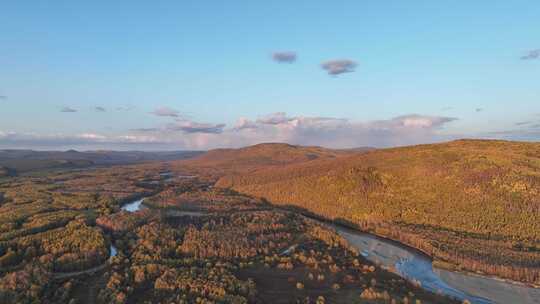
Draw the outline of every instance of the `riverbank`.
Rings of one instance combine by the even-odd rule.
[[[433,264],[433,258],[422,250],[396,240],[368,231],[364,231],[354,224],[339,220],[331,220],[301,209],[295,206],[276,206],[277,209],[298,213],[308,218],[330,225],[335,229],[343,232],[350,231],[357,235],[368,235],[379,243],[385,244],[388,254],[375,254],[374,262],[378,262],[409,280],[415,282],[420,283],[422,287],[433,292],[440,292],[457,298],[461,300],[467,299],[472,303],[483,304],[490,303],[505,304],[509,303],[540,304],[540,289],[532,285],[497,277],[486,276],[471,272],[460,272],[436,268]],[[396,255],[402,258],[416,258],[416,266],[420,263],[422,267],[411,267],[403,268],[403,260],[387,258],[400,250],[405,250],[407,254]],[[357,243],[357,249],[365,252],[366,243]],[[396,268],[397,262],[402,263]],[[417,272],[419,268],[424,272]]]
[[[475,304],[504,303],[515,303],[538,304],[536,299],[540,299],[540,289],[534,289],[518,282],[511,282],[470,273],[462,273],[444,270],[433,267],[433,260],[429,255],[422,251],[395,240],[360,230],[353,225],[340,221],[330,220],[305,212],[300,211],[295,208],[284,208],[280,206],[273,206],[275,210],[296,213],[334,229],[365,257],[391,271],[431,292],[443,294],[461,300],[467,300]],[[194,212],[193,210],[185,211],[175,209],[167,212],[167,216],[203,216],[209,214],[202,210]],[[143,202],[144,198],[140,198],[122,205],[122,209],[132,213],[140,210],[144,206]],[[254,210],[242,210],[229,213],[251,212]],[[493,289],[505,291],[503,292],[494,292]]]
[[[392,233],[381,233],[382,230],[386,231],[390,228],[378,229],[369,225],[362,226],[344,219],[329,219],[327,218],[305,209],[294,205],[281,205],[271,204],[280,209],[299,213],[305,216],[316,220],[335,225],[374,235],[383,240],[394,243],[400,246],[404,246],[411,250],[415,251],[419,254],[432,261],[435,267],[443,270],[488,278],[505,282],[511,284],[534,288],[540,288],[540,285],[529,282],[525,282],[514,280],[496,275],[483,272],[477,272],[461,267],[461,269],[457,268],[455,265],[442,260],[425,249],[417,246],[408,240],[419,237],[411,234],[409,238],[401,237],[394,237]],[[440,265],[443,267],[436,267]],[[442,265],[448,265],[445,267]]]

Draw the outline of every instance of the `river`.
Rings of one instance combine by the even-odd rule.
[[[121,207],[121,211],[122,210],[130,212],[135,212],[141,209],[144,198],[141,198],[125,204]]]
[[[143,203],[144,198],[140,198],[127,203],[123,205],[122,204],[121,210],[123,210],[129,212],[135,212],[139,210],[143,207],[142,203]],[[112,244],[110,246],[110,258],[116,256],[118,252],[116,247]]]
[[[407,246],[374,235],[353,230],[339,226],[332,227],[364,256],[371,261],[393,270],[401,276],[411,281],[418,282],[425,289],[437,293],[441,293],[462,300],[466,299],[475,304],[486,304],[490,303],[505,304],[540,304],[540,289],[532,288],[522,284],[505,281],[494,278],[433,268],[430,258]]]
[[[529,287],[525,285],[489,277],[472,274],[455,272],[433,268],[431,259],[427,256],[408,246],[367,233],[339,226],[334,224],[332,227],[366,258],[371,261],[395,272],[407,280],[419,283],[423,288],[432,292],[442,294],[462,300],[466,299],[474,304],[540,304],[540,289]],[[122,206],[122,211],[135,212],[141,209],[144,198],[133,201]],[[201,216],[206,214],[202,212],[184,211],[175,211],[177,216],[185,215],[192,216]],[[116,255],[117,250],[111,245],[111,256]]]

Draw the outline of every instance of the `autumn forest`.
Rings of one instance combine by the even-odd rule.
[[[464,140],[440,144],[376,150],[334,150],[278,144],[263,144],[240,149],[214,150],[182,160],[151,160],[139,163],[77,168],[38,168],[14,176],[8,168],[0,169],[0,303],[316,303],[475,303],[475,298],[460,297],[431,290],[416,280],[406,278],[396,267],[374,262],[367,253],[344,237],[338,227],[386,238],[433,260],[434,267],[461,273],[473,273],[507,279],[532,287],[540,282],[540,145],[514,142]],[[136,209],[126,208],[134,203],[138,201]]]

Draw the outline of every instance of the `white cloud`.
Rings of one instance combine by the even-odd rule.
[[[240,117],[237,121],[235,125],[234,124],[234,129],[237,130],[248,129],[252,129],[257,128],[257,124],[253,122],[247,118],[243,117]]]
[[[404,127],[431,128],[442,126],[444,124],[457,119],[449,117],[428,116],[416,115],[408,115],[406,116],[402,116],[394,118],[393,121],[401,123]]]
[[[389,146],[411,144],[444,140],[446,136],[438,134],[436,130],[457,119],[449,117],[418,115],[411,115],[401,116],[386,120],[363,122],[355,122],[343,118],[323,117],[287,116],[283,111],[261,117],[253,121],[246,118],[240,118],[232,129],[226,130],[221,136],[228,138],[227,142],[235,146],[247,145],[262,142],[285,142],[306,145],[319,145],[338,148],[344,148],[362,146]]]
[[[453,137],[439,134],[438,130],[456,119],[450,117],[430,116],[413,114],[384,120],[357,122],[344,118],[297,116],[289,116],[282,111],[254,119],[240,118],[232,128],[225,128],[225,124],[202,123],[186,120],[182,120],[155,128],[146,128],[134,129],[124,134],[111,135],[91,132],[72,135],[55,134],[51,135],[5,132],[0,132],[0,146],[20,147],[43,146],[55,148],[61,146],[86,147],[90,146],[116,149],[125,147],[154,150],[163,149],[208,149],[222,147],[238,147],[265,142],[284,142],[303,145],[317,145],[335,148],[348,148],[362,146],[371,146],[382,147],[434,142],[450,139]]]
[[[276,112],[259,118],[256,122],[261,124],[265,124],[276,125],[286,123],[293,119],[294,118],[287,117],[286,113],[284,112]]]
[[[118,146],[125,145],[135,145],[153,143],[165,143],[156,136],[134,135],[108,135],[93,133],[87,133],[68,135],[70,134],[49,134],[27,133],[12,132],[0,131],[0,147],[5,148],[16,148],[49,149],[58,150],[67,147],[97,147],[109,149],[113,149]]]
[[[176,110],[168,107],[160,107],[149,113],[156,115],[156,116],[169,117],[179,117],[180,115],[179,111]]]
[[[95,140],[105,140],[107,137],[103,135],[91,133],[84,133],[77,136],[78,137],[82,139]]]

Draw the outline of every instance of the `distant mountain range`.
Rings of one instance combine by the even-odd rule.
[[[68,168],[82,168],[94,166],[127,164],[131,164],[152,161],[166,161],[184,159],[194,157],[199,155],[204,152],[198,151],[181,151],[153,152],[131,151],[90,151],[80,152],[75,150],[61,151],[45,151],[23,150],[12,149],[8,150],[0,150],[0,176],[14,175],[37,170]]]

